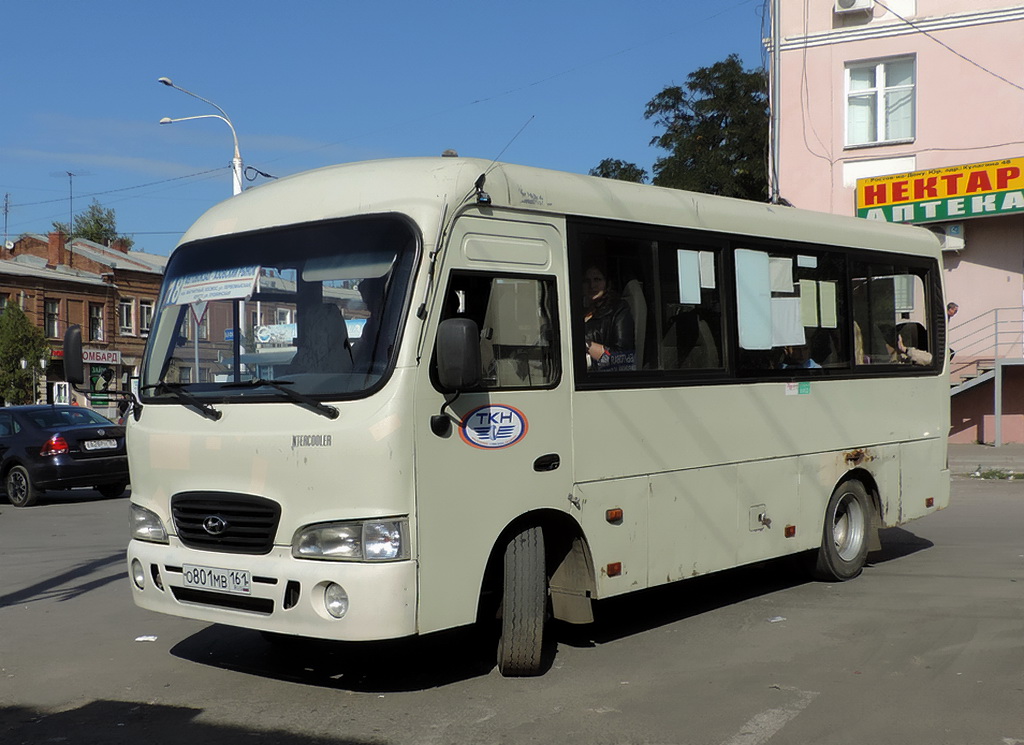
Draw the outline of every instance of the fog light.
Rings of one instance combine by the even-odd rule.
[[[347,593],[339,584],[331,583],[325,587],[324,601],[326,610],[332,617],[340,619],[345,616],[349,607],[349,599]]]
[[[142,564],[137,558],[132,560],[131,565],[131,572],[133,581],[135,585],[139,590],[143,590],[145,585],[145,572]]]

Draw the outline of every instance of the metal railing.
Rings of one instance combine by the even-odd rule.
[[[951,395],[991,378],[993,383],[994,446],[999,447],[1003,445],[1003,380],[1006,367],[1024,365],[1024,307],[1010,307],[995,309],[957,324],[951,324],[948,333],[948,347],[955,352],[951,366],[951,379],[954,383]]]
[[[995,308],[960,323],[952,323],[948,331],[948,347],[956,352],[951,367],[951,373],[954,379],[968,373],[976,374],[978,366],[1000,359],[1024,357],[1024,307]]]

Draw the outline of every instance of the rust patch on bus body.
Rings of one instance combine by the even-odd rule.
[[[874,459],[874,457],[867,449],[859,448],[854,450],[844,453],[844,457],[847,467],[851,468],[859,466]]]

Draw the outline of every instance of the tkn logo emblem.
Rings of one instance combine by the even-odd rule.
[[[526,435],[528,428],[526,417],[518,410],[512,407],[501,405],[485,405],[473,410],[466,415],[461,423],[460,434],[462,440],[472,446],[484,449],[496,449],[508,447],[520,441]]]

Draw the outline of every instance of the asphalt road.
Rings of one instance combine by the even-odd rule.
[[[859,579],[841,584],[807,582],[788,560],[747,568],[601,604],[593,627],[558,629],[557,653],[550,673],[539,679],[506,680],[468,654],[474,638],[466,633],[354,649],[315,644],[293,649],[272,647],[257,633],[152,614],[133,607],[123,560],[128,500],[104,500],[90,490],[21,510],[0,502],[0,743],[146,743],[419,744],[546,743],[686,745],[837,744],[1024,745],[1024,483],[955,478],[951,508],[883,535],[883,547]]]

